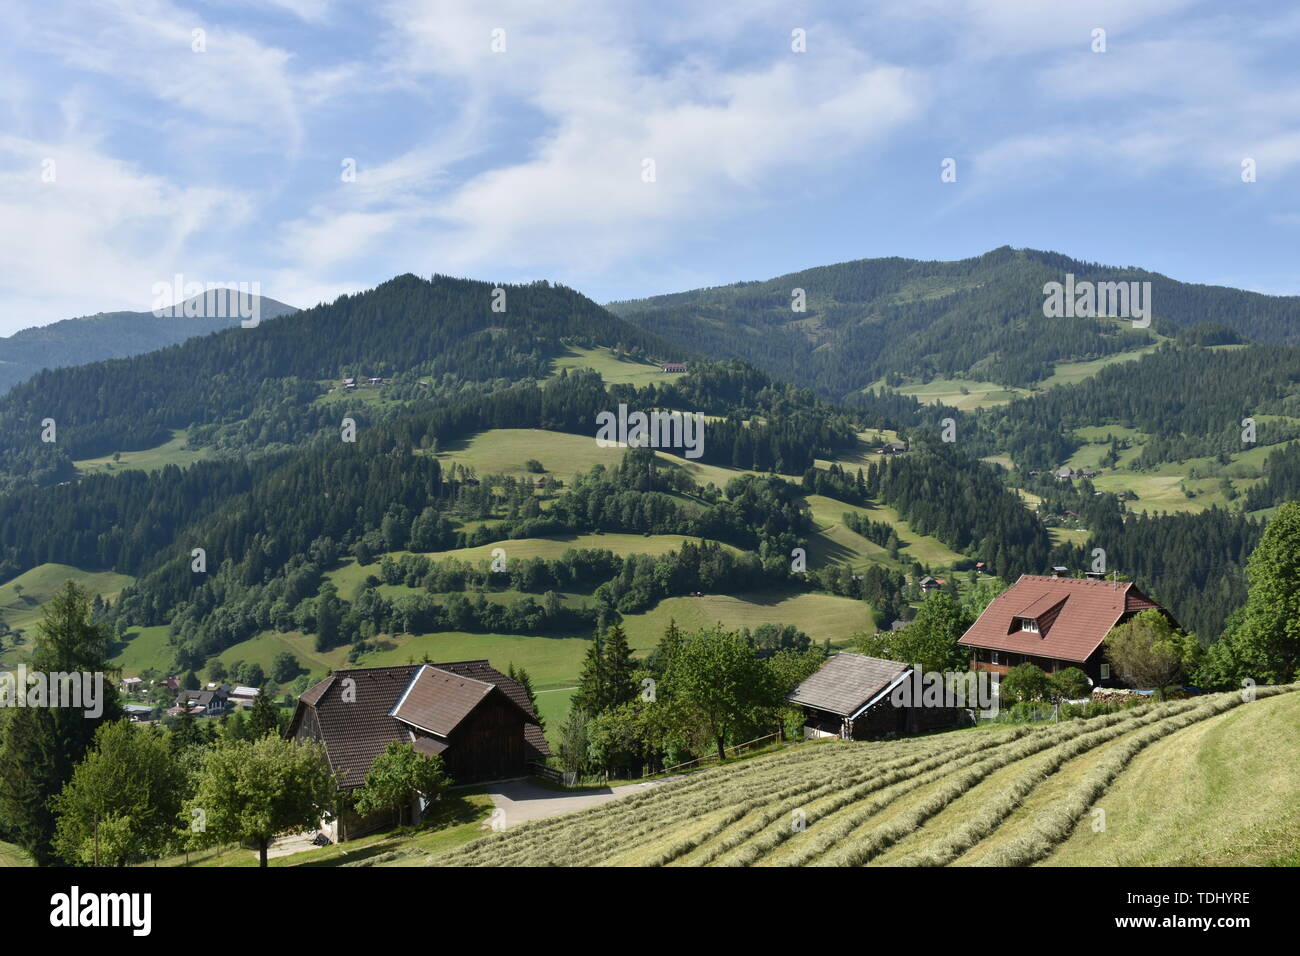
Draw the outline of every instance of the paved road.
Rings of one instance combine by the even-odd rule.
[[[488,785],[487,792],[494,805],[505,813],[503,823],[507,827],[531,820],[541,819],[581,810],[621,798],[676,778],[675,776],[642,783],[624,785],[616,787],[567,792],[546,788],[525,780],[510,781]],[[268,858],[285,856],[314,848],[311,842],[315,830],[280,838],[268,850]],[[490,827],[490,822],[485,822],[484,829]]]
[[[316,848],[311,841],[318,831],[311,830],[300,833],[282,837],[274,841],[268,849],[268,859],[285,856]],[[253,851],[254,856],[257,857],[257,851]]]
[[[504,812],[504,825],[508,827],[527,821],[546,818],[593,807],[658,785],[670,778],[609,788],[566,792],[551,789],[523,780],[490,785],[487,791],[494,805]]]

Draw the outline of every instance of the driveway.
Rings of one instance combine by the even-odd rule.
[[[487,792],[495,807],[502,811],[504,819],[500,821],[506,828],[521,823],[586,809],[639,792],[675,778],[670,777],[656,780],[610,788],[564,791],[550,789],[525,780],[511,781],[488,785]]]
[[[316,849],[312,841],[318,830],[309,830],[301,833],[289,835],[276,839],[268,848],[268,859],[286,856],[307,850]],[[253,850],[254,856],[257,857],[257,851]]]

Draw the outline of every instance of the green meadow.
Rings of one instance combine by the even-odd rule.
[[[557,374],[563,369],[590,369],[598,372],[607,384],[625,384],[640,387],[650,384],[674,381],[682,377],[687,373],[665,373],[656,365],[617,355],[608,348],[587,348],[571,346],[566,353],[553,361],[553,374]]]
[[[44,605],[70,580],[95,595],[108,599],[116,599],[121,590],[133,581],[132,576],[108,572],[87,572],[68,565],[49,563],[31,569],[0,586],[0,616],[12,632],[22,631],[23,642],[16,645],[12,636],[6,637],[0,656],[0,667],[12,667],[29,657],[36,634],[36,626],[42,618]]]
[[[187,430],[179,429],[172,432],[173,437],[169,441],[150,449],[118,452],[116,460],[113,454],[96,458],[80,460],[73,463],[79,475],[84,475],[121,470],[139,470],[154,471],[169,465],[175,465],[184,468],[209,456],[209,449],[188,449],[187,444]]]

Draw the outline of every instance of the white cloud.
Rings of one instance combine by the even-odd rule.
[[[274,138],[255,147],[297,150],[304,135],[298,100],[300,90],[290,68],[292,56],[288,51],[263,44],[244,32],[162,0],[105,0],[93,6],[52,4],[63,12],[62,18],[49,11],[27,33],[29,44],[70,68],[112,78],[182,111],[181,121],[219,124],[227,130],[255,131]],[[195,30],[202,30],[202,52],[197,52]],[[75,31],[62,27],[66,22],[77,22]]]
[[[470,272],[532,269],[541,274],[611,268],[684,232],[698,234],[741,209],[750,210],[786,176],[814,176],[917,117],[926,99],[924,77],[888,64],[873,62],[827,30],[809,55],[789,52],[789,22],[784,13],[763,26],[773,38],[769,54],[729,67],[698,52],[664,49],[643,31],[672,21],[671,16],[633,24],[624,13],[570,1],[545,6],[516,1],[487,8],[450,3],[394,3],[386,6],[395,83],[434,83],[449,97],[462,97],[468,105],[450,135],[466,144],[459,156],[508,140],[512,156],[456,183],[448,183],[446,151],[413,151],[396,165],[291,225],[283,245],[341,261],[387,238],[390,245],[428,244],[434,268]],[[716,29],[732,36],[739,18],[715,18]],[[656,182],[642,182],[642,162],[648,158],[656,164]],[[504,29],[505,53],[491,52],[492,31]],[[413,189],[410,183],[423,177],[438,188]],[[645,48],[654,46],[660,58],[650,63]]]
[[[0,177],[0,260],[7,264],[0,276],[0,295],[5,303],[3,333],[84,313],[149,307],[152,286],[182,270],[198,281],[254,281],[257,277],[218,273],[231,267],[219,258],[193,254],[189,247],[195,236],[214,227],[225,228],[250,214],[245,199],[239,195],[206,188],[180,188],[96,151],[93,147],[36,142],[0,136],[0,161],[6,171]],[[46,161],[52,159],[54,182],[41,181]]]
[[[505,280],[544,277],[593,288],[690,286],[717,264],[706,252],[806,200],[833,232],[871,223],[871,196],[889,193],[900,168],[937,183],[940,158],[958,158],[961,185],[919,202],[916,221],[929,224],[973,203],[1014,210],[1039,188],[1089,180],[1123,186],[1158,174],[1227,187],[1235,184],[1244,155],[1259,162],[1260,189],[1232,196],[1249,203],[1300,167],[1300,86],[1293,68],[1277,67],[1300,31],[1300,14],[1255,21],[1202,10],[1189,0],[885,0],[862,13],[828,2],[793,8],[776,0],[707,6],[675,0],[645,11],[578,0],[385,0],[358,19],[330,0],[237,0],[188,6],[189,0],[107,0],[88,7],[63,0],[26,0],[0,40],[1,211],[6,217],[3,321],[23,324],[112,307],[141,307],[150,284],[179,271],[213,281],[261,280],[266,293],[300,306],[355,290],[402,271],[443,271]],[[58,189],[38,188],[39,160],[49,153],[61,163]],[[1108,29],[1108,53],[1087,50],[1095,25]],[[790,52],[790,29],[807,29],[808,53]],[[343,157],[357,160],[357,182],[338,181]],[[206,28],[207,53],[190,50],[195,27]],[[761,241],[779,246],[780,222],[772,221]],[[655,161],[657,182],[641,181],[644,158]],[[496,28],[505,29],[506,53],[490,49]],[[848,194],[866,206],[836,206]],[[1276,201],[1269,215],[1295,214]]]

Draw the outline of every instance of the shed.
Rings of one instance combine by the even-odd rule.
[[[912,675],[913,667],[909,664],[842,651],[832,656],[812,675],[800,684],[787,698],[790,703],[802,708],[805,715],[804,738],[833,737],[857,740],[888,736],[895,736],[955,725],[961,717],[954,708],[913,705],[898,707],[890,696],[894,688]]]

